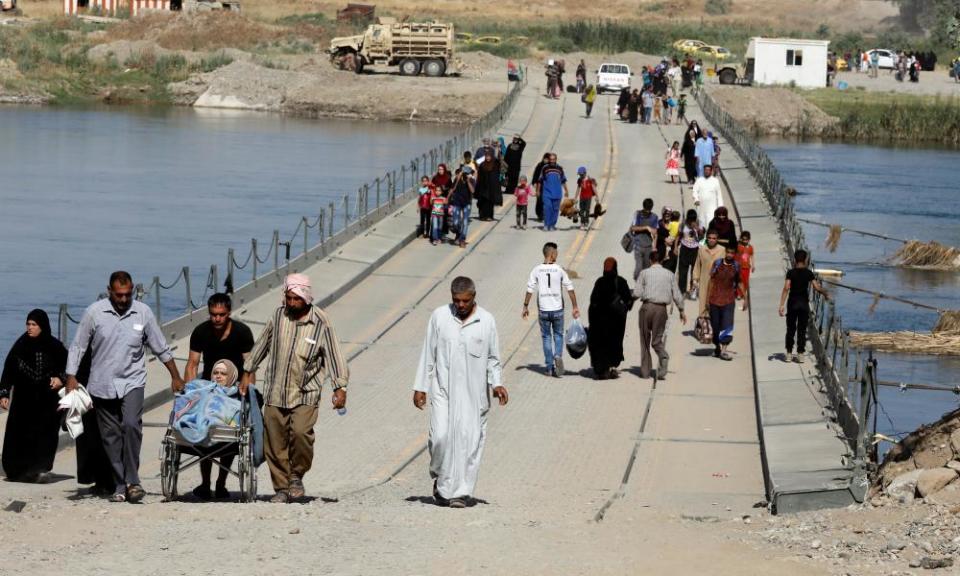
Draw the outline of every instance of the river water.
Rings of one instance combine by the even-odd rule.
[[[0,107],[0,250],[0,358],[22,332],[26,313],[35,306],[47,309],[55,328],[58,304],[68,303],[74,318],[104,289],[111,270],[125,269],[146,286],[156,274],[164,284],[173,282],[183,266],[191,266],[194,303],[203,304],[204,280],[211,264],[219,264],[221,285],[225,277],[226,249],[235,247],[240,262],[248,255],[251,237],[259,238],[261,259],[266,252],[274,229],[280,230],[281,240],[288,239],[304,215],[313,219],[331,201],[342,201],[336,208],[341,215],[343,195],[401,165],[449,137],[455,128],[412,124],[300,119],[267,114],[230,111],[24,108]],[[165,320],[185,311],[183,281],[164,302]],[[301,235],[293,243],[293,255],[298,254],[303,242]]]
[[[763,145],[787,182],[799,191],[794,201],[799,215],[810,219],[907,239],[929,240],[960,247],[960,191],[955,172],[960,163],[960,151],[821,143],[801,143],[770,140]],[[960,309],[960,273],[905,269],[881,265],[901,244],[844,232],[835,254],[822,248],[828,229],[804,223],[805,235],[819,267],[842,269],[845,273],[841,282],[949,309]],[[958,396],[948,393],[881,387],[877,427],[881,433],[900,436],[958,406]],[[842,290],[834,292],[846,328],[865,331],[930,330],[937,320],[937,313],[883,300],[872,314],[868,310],[874,299],[868,295]],[[960,358],[901,354],[878,354],[878,375],[883,380],[953,386],[960,384]]]

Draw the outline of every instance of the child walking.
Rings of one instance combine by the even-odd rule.
[[[430,181],[430,177],[424,176],[421,179],[421,185],[418,191],[419,195],[418,202],[420,220],[419,221],[418,234],[424,238],[428,238],[431,232],[430,228],[431,224],[432,192],[433,186]]]
[[[431,201],[431,240],[433,245],[440,244],[441,232],[446,215],[447,209],[447,199],[442,193],[440,189],[435,187],[432,192]]]
[[[662,123],[662,116],[661,112],[662,108],[662,100],[661,96],[655,96],[654,99],[653,115],[653,119],[658,125]]]
[[[674,141],[671,147],[666,154],[666,174],[670,179],[670,184],[679,183],[680,177],[679,169],[680,167],[680,155],[681,157],[680,145],[678,141]]]
[[[803,363],[805,351],[807,323],[810,315],[809,300],[809,290],[810,286],[829,301],[830,297],[822,288],[815,275],[808,267],[808,253],[803,250],[797,250],[794,254],[794,267],[786,273],[786,277],[780,300],[779,313],[781,317],[786,315],[786,334],[785,343],[786,353],[783,361]],[[796,336],[797,355],[793,353]]]
[[[516,228],[526,230],[527,220],[527,213],[529,198],[531,195],[535,195],[535,192],[529,184],[526,175],[521,175],[519,179],[518,185],[514,192],[516,200]]]
[[[677,106],[677,122],[681,124],[687,122],[687,119],[685,115],[687,103],[686,98],[686,94],[681,94],[678,101]]]
[[[582,166],[578,168],[577,195],[579,202],[579,215],[581,228],[585,230],[589,228],[589,220],[593,198],[596,194],[596,180],[588,176],[586,167]]]
[[[749,278],[751,273],[755,272],[754,257],[754,247],[750,245],[751,239],[751,232],[743,230],[740,236],[737,252],[737,258],[740,268],[740,279],[739,288],[742,301],[741,311],[746,311],[749,303]]]

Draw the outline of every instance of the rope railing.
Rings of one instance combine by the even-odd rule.
[[[865,485],[868,452],[871,448],[868,421],[876,384],[876,360],[871,356],[862,359],[859,349],[850,346],[849,333],[843,329],[842,320],[833,300],[827,300],[814,290],[812,300],[809,337],[817,360],[817,369],[833,411],[832,418],[837,422],[852,453],[855,482],[855,493],[862,497]],[[793,201],[783,177],[765,151],[739,123],[716,103],[705,90],[697,90],[695,98],[704,116],[722,135],[743,160],[762,193],[774,218],[778,221],[781,239],[791,260],[795,251],[802,249],[810,253]],[[851,361],[859,384],[859,394],[852,394],[849,388]],[[812,257],[808,264],[813,267]]]
[[[413,198],[421,175],[435,173],[438,163],[453,161],[455,150],[475,143],[485,134],[497,127],[513,107],[526,85],[526,73],[521,82],[513,83],[506,96],[486,114],[465,127],[453,137],[376,178],[359,186],[353,194],[347,193],[335,202],[326,197],[327,207],[320,209],[315,219],[303,215],[287,241],[280,241],[280,231],[274,231],[266,254],[260,255],[261,243],[255,238],[251,239],[249,251],[242,264],[237,260],[234,247],[227,250],[224,290],[230,294],[252,286],[261,291],[269,287],[269,283],[261,286],[260,281],[267,275],[277,275],[289,268],[291,261],[302,258],[304,263],[315,257],[319,259],[328,253],[328,244],[340,245],[350,237],[394,211],[400,205]],[[183,267],[171,284],[163,284],[157,275],[146,288],[137,286],[137,300],[148,300],[158,322],[167,330],[168,326],[161,321],[164,311],[180,312],[177,316],[186,316],[203,307],[208,294],[219,289],[219,273],[215,264],[210,267],[199,303],[193,299],[189,267]],[[59,310],[60,340],[67,341],[69,323],[79,324],[69,313],[68,304],[61,304]],[[169,299],[164,293],[179,286],[183,280],[185,293],[180,305],[164,308]],[[249,268],[249,281],[240,284],[237,274]]]

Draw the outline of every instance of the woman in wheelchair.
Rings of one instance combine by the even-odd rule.
[[[226,453],[219,457],[219,470],[214,492],[211,493],[210,486],[213,463],[212,459],[206,459],[200,463],[201,478],[201,484],[192,490],[195,497],[205,500],[215,497],[217,499],[225,499],[231,497],[226,488],[226,481],[236,453]],[[237,385],[238,379],[238,368],[229,360],[218,360],[212,369],[211,378],[215,383],[224,388],[231,388]]]

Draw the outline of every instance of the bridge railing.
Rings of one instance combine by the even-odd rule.
[[[870,452],[871,435],[867,423],[875,397],[876,383],[876,362],[872,356],[861,357],[860,351],[851,347],[848,332],[843,329],[842,320],[833,300],[827,300],[814,290],[812,298],[809,336],[812,349],[817,361],[817,371],[829,401],[828,416],[838,424],[853,457],[849,464],[855,471],[856,494],[863,495],[867,487],[866,480],[867,459]],[[694,94],[705,118],[721,133],[726,141],[741,157],[759,186],[772,214],[778,222],[780,235],[789,258],[797,250],[803,249],[812,254],[807,245],[788,186],[774,163],[753,137],[703,89]],[[813,267],[812,257],[809,265]]]
[[[527,83],[525,70],[520,81],[512,82],[507,94],[487,114],[464,127],[460,133],[391,170],[332,201],[326,195],[314,214],[302,217],[289,237],[275,229],[266,247],[256,238],[251,239],[246,255],[238,258],[235,248],[228,249],[223,268],[214,263],[201,276],[195,276],[186,265],[173,280],[163,283],[158,275],[147,285],[139,284],[134,288],[136,298],[150,305],[167,338],[173,340],[188,333],[208,316],[203,312],[208,295],[221,290],[230,293],[237,308],[281,285],[284,276],[290,272],[302,270],[322,259],[414,198],[422,175],[432,176],[440,163],[454,164],[463,150],[472,150],[481,138],[495,130],[507,118]],[[67,304],[60,304],[58,314],[58,334],[61,341],[68,343],[70,326],[80,321]],[[204,289],[199,299],[194,298],[199,293],[198,279]],[[167,315],[176,316],[165,322]]]

